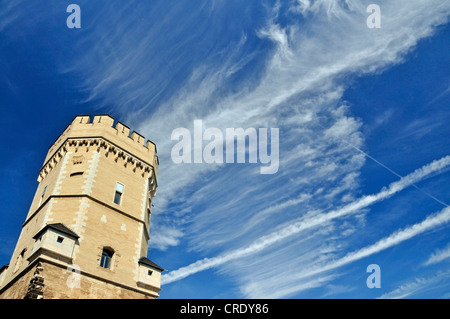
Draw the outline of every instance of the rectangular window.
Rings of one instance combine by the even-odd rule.
[[[109,257],[105,255],[102,255],[101,259],[100,266],[107,269],[109,268]]]
[[[46,192],[47,186],[45,186],[45,187],[42,194],[40,198],[39,205],[38,205],[39,207],[42,203],[44,196]]]
[[[124,185],[117,183],[116,186],[114,198],[114,203],[116,204],[120,204],[121,202],[122,195],[124,190]]]
[[[57,241],[58,243],[62,243],[64,239],[63,237],[59,236],[58,235]]]
[[[111,251],[105,248],[104,248],[102,252],[102,254],[100,262],[100,266],[107,269],[110,269],[111,265],[111,260],[114,253]]]

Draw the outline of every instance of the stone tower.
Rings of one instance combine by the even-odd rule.
[[[158,158],[155,145],[120,122],[114,123],[114,119],[107,115],[96,115],[91,122],[90,116],[77,116],[50,148],[38,177],[38,186],[9,265],[0,268],[0,298],[142,298],[157,298],[159,294],[162,268],[147,258],[151,204],[157,185]]]

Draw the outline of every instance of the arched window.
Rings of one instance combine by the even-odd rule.
[[[100,266],[104,268],[109,269],[111,268],[111,262],[114,252],[112,249],[108,248],[103,248],[102,254],[100,262]]]

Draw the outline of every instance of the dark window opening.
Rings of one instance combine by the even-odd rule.
[[[114,199],[114,203],[116,204],[120,204],[121,200],[121,198],[122,194],[117,191],[115,193]]]
[[[70,176],[71,177],[76,176],[83,175],[84,172],[73,172],[75,173],[71,173]]]
[[[47,186],[45,186],[45,187],[40,198],[40,200],[38,206],[40,206],[42,204],[44,196],[46,192],[47,188]]]
[[[106,248],[104,248],[102,252],[101,260],[100,262],[100,266],[107,269],[110,269],[111,265],[111,261],[114,253],[110,250]]]
[[[124,189],[124,185],[120,184],[121,183],[116,183],[116,186],[114,198],[114,203],[120,205],[122,196]]]

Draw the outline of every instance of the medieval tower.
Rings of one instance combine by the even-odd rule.
[[[77,116],[50,148],[39,173],[37,190],[26,218],[9,265],[0,268],[0,298],[59,298],[157,298],[159,294],[162,268],[147,258],[151,209],[151,202],[157,186],[158,159],[155,145],[120,122],[114,123],[114,119],[107,115],[97,115],[91,120],[90,116]]]

